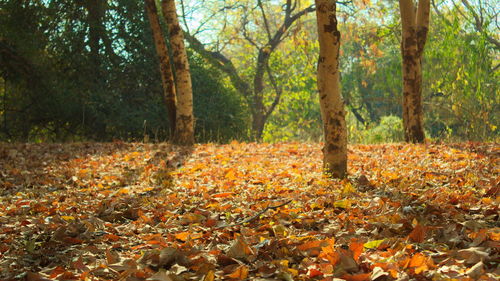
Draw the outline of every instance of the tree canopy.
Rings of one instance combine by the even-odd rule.
[[[0,39],[0,137],[4,141],[83,140],[142,140],[146,134],[156,140],[166,140],[170,133],[166,110],[162,103],[161,86],[151,34],[143,2],[126,0],[94,1],[25,1],[1,0]],[[315,77],[318,43],[309,1],[185,1],[179,1],[178,13],[185,32],[193,68],[195,130],[199,141],[218,141],[254,139],[261,129],[260,139],[270,142],[293,140],[318,140],[323,137]],[[499,71],[498,16],[490,1],[455,0],[451,1],[433,0],[431,4],[431,22],[423,62],[423,103],[425,135],[430,139],[461,140],[496,140],[499,135]],[[342,35],[340,62],[342,93],[347,109],[347,122],[350,142],[400,141],[400,132],[390,131],[401,126],[385,126],[383,120],[390,118],[397,124],[402,115],[401,58],[399,53],[401,32],[398,4],[393,1],[358,1],[338,2],[339,29]]]

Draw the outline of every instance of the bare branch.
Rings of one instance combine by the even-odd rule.
[[[187,23],[186,16],[186,14],[184,0],[180,0],[181,9],[182,13],[182,14],[181,18],[182,16],[183,23],[185,27],[186,32],[189,33],[190,33],[189,27]]]
[[[273,37],[269,42],[268,44],[271,48],[271,51],[275,49],[279,44],[282,40],[282,37],[284,34],[293,23],[301,17],[307,14],[315,11],[315,7],[316,6],[312,5],[300,11],[293,15],[286,17],[283,23],[280,27],[276,32]]]
[[[451,26],[452,24],[440,11],[435,2],[435,0],[431,0],[433,1],[431,2],[434,10],[437,15],[449,25]]]
[[[258,6],[261,12],[264,23],[265,30],[267,34],[269,42],[271,39],[271,31],[270,29],[268,20],[261,0],[258,0],[257,3]]]
[[[185,37],[188,42],[193,49],[199,54],[210,62],[213,66],[226,73],[229,77],[232,83],[236,89],[240,92],[247,98],[251,93],[251,89],[248,84],[239,76],[238,72],[235,67],[231,60],[226,57],[221,53],[217,51],[211,51],[207,50],[203,44],[195,37],[185,32]]]
[[[258,49],[260,49],[260,48],[257,44],[250,36],[248,33],[247,29],[247,25],[249,22],[246,14],[245,14],[242,19],[243,23],[242,24],[243,37],[252,45]]]
[[[272,206],[268,206],[264,209],[259,212],[253,216],[244,220],[240,222],[228,225],[223,225],[216,228],[219,228],[232,227],[242,225],[250,222],[258,218],[263,214],[269,210],[274,210],[286,205],[293,201],[292,200],[288,200],[278,205]]]
[[[477,31],[483,33],[486,37],[487,41],[493,44],[498,49],[500,49],[500,41],[497,40],[486,33],[483,27],[483,23],[484,21],[482,18],[482,13],[480,17],[467,0],[460,0],[463,4],[472,15],[474,19],[475,26]]]

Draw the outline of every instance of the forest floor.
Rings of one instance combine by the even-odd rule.
[[[49,144],[0,144],[0,280],[222,280],[371,280],[499,280],[500,227],[499,218],[500,190],[500,145],[478,143],[410,145],[404,144],[349,146],[349,178],[342,181],[329,179],[321,174],[322,158],[320,145],[311,143],[262,144],[234,142],[226,145],[205,144],[189,149],[162,144],[116,143]]]

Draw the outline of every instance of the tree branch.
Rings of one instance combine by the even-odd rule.
[[[275,97],[270,107],[266,110],[265,111],[265,121],[270,116],[278,104],[282,95],[282,88],[278,86],[278,85],[275,78],[272,73],[272,71],[268,63],[266,66],[266,71],[268,75],[270,81],[275,91]]]
[[[247,29],[248,19],[246,13],[242,18],[242,23],[243,37],[252,45],[258,49],[260,49],[260,48],[257,44],[250,36],[247,31]]]
[[[468,1],[469,0],[460,0],[463,4],[472,15],[474,19],[475,25],[477,31],[484,34],[486,37],[487,41],[495,45],[496,49],[500,49],[500,41],[497,40],[486,33],[483,27],[483,25],[482,14],[480,17],[474,10]]]
[[[231,60],[226,57],[221,53],[217,51],[211,51],[207,50],[203,44],[195,37],[185,32],[185,37],[188,42],[193,49],[199,54],[210,62],[213,66],[222,71],[226,73],[229,77],[234,87],[247,98],[250,94],[250,88],[247,82],[242,79],[239,75]]]
[[[257,3],[258,6],[261,12],[264,23],[266,33],[267,33],[268,39],[270,42],[271,38],[271,32],[267,18],[265,11],[263,7],[262,1],[260,0],[258,0]]]
[[[253,216],[244,220],[240,222],[231,224],[229,225],[225,225],[217,227],[218,229],[228,227],[232,227],[236,226],[243,225],[252,221],[258,218],[263,214],[269,210],[274,210],[279,208],[292,202],[292,200],[288,200],[288,201],[282,203],[278,205],[272,206],[268,206],[264,209],[259,212]]]

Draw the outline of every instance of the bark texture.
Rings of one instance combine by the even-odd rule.
[[[339,73],[339,61],[340,33],[337,26],[336,9],[336,0],[315,0],[316,8],[318,35],[320,50],[317,77],[322,119],[323,118],[325,143],[323,150],[324,159],[323,160],[325,172],[336,178],[342,178],[346,176],[347,170],[347,132],[345,118],[345,110],[340,90]]]
[[[176,95],[175,84],[168,52],[167,46],[162,32],[155,0],[145,0],[146,8],[147,13],[152,31],[156,51],[159,61],[160,70],[163,92],[163,99],[167,109],[171,133],[173,136],[176,126]]]
[[[192,83],[187,55],[184,40],[183,32],[180,26],[178,19],[174,0],[162,0],[162,7],[165,19],[167,24],[173,58],[175,75],[177,90],[177,101],[176,124],[176,129],[174,135],[173,142],[182,145],[192,145],[194,142],[194,128],[193,105]]]
[[[415,7],[413,0],[399,0],[402,25],[402,39],[401,44],[402,62],[403,84],[403,119],[405,138],[405,142],[419,143],[423,143],[425,139],[423,119],[422,86],[422,58],[428,32],[430,12],[430,0],[418,0],[418,7]]]

